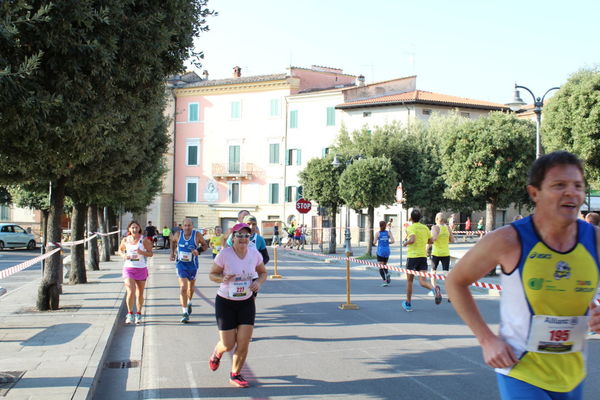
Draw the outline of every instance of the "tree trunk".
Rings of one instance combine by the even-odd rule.
[[[99,258],[98,241],[97,236],[88,242],[88,249],[87,268],[90,270],[99,270]],[[98,231],[98,209],[96,205],[91,205],[88,209],[88,235],[90,236]]]
[[[485,228],[486,232],[492,232],[495,228],[496,203],[497,202],[494,201],[486,203],[486,219]],[[487,276],[496,276],[496,266],[491,270]]]
[[[101,246],[100,261],[105,262],[110,261],[110,245],[108,236],[102,234],[101,239]],[[100,232],[105,234],[108,233],[108,223],[107,219],[108,215],[108,210],[105,206],[102,211],[103,212],[98,212]]]
[[[367,240],[368,238],[367,252],[368,256],[372,256],[372,249],[374,238],[374,207],[370,206],[368,208],[368,229]]]
[[[109,232],[118,231],[118,217],[112,208],[109,208],[109,224]],[[114,234],[109,236],[110,244],[110,254],[115,256],[115,252],[117,252],[119,244],[119,234]]]
[[[42,311],[46,311],[50,309],[55,310],[59,308],[59,298],[62,273],[62,259],[61,252],[57,252],[47,259],[42,280],[38,291],[37,306],[38,310]],[[50,196],[50,205],[48,221],[48,241],[50,244],[55,243],[60,243],[62,232],[60,225],[64,202],[66,178],[62,177],[52,184]],[[56,246],[50,245],[47,249],[47,251],[53,250]]]
[[[331,208],[330,216],[331,220],[330,233],[329,247],[328,252],[330,254],[335,254],[336,252],[336,235],[337,237],[336,228],[337,230],[336,216],[337,206]]]
[[[85,266],[85,258],[84,243],[73,246],[71,253],[71,268],[69,274],[69,283],[74,284],[82,284],[87,283],[87,278]],[[85,222],[87,211],[87,205],[80,203],[75,203],[73,208],[72,219],[72,236],[74,241],[76,241],[84,239],[85,229]]]
[[[494,230],[495,228],[496,205],[496,201],[494,201],[486,203],[486,219],[485,228],[486,232],[490,232]]]

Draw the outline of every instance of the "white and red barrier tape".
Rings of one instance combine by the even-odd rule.
[[[383,268],[383,264],[371,261],[357,259],[352,257],[333,256],[305,251],[279,247],[279,249],[283,249],[291,252],[321,257],[330,259],[347,260],[351,262],[367,265],[379,268]],[[386,264],[385,268],[396,271],[414,275],[438,279],[441,280],[445,280],[447,276],[443,275],[435,274],[423,271],[415,271],[406,269],[394,264]],[[502,290],[501,285],[478,281],[471,284],[473,286],[488,289]]]
[[[453,234],[457,234],[474,235],[481,235],[486,233],[486,231],[482,231],[478,230],[479,231],[452,231]]]
[[[69,247],[84,243],[87,241],[91,240],[98,235],[106,236],[113,234],[118,233],[118,231],[114,231],[106,234],[99,233],[95,233],[91,236],[87,238],[78,241],[70,242],[48,242],[48,247],[54,247],[54,249],[44,254],[22,263],[0,271],[0,279],[4,279],[45,259],[48,258],[57,252],[61,250],[62,247]]]

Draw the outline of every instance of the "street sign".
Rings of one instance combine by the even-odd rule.
[[[404,201],[403,190],[402,183],[399,183],[396,190],[396,202],[399,203],[403,203]]]
[[[304,214],[309,212],[311,210],[312,206],[311,202],[303,198],[300,198],[296,203],[296,210],[300,213]]]

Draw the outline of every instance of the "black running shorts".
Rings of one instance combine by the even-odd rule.
[[[389,259],[389,257],[385,257],[377,255],[377,260],[378,262],[387,263]]]
[[[407,269],[409,270],[422,271],[426,271],[428,268],[427,262],[427,258],[425,257],[416,257],[414,258],[408,258],[407,263]]]
[[[254,325],[256,312],[254,297],[244,300],[229,300],[217,295],[215,301],[215,312],[218,328],[221,331],[229,330],[237,328],[240,325]]]
[[[439,263],[441,262],[443,271],[449,271],[450,261],[450,256],[432,256],[431,258],[433,265],[434,272],[437,268]]]

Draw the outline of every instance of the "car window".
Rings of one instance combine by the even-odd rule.
[[[14,230],[15,233],[19,233],[21,234],[25,233],[25,230],[19,226],[13,226]]]
[[[4,226],[2,230],[2,232],[12,233],[14,232],[13,227],[14,226],[7,225],[9,226]]]
[[[6,226],[2,226],[0,232],[9,232],[8,228],[10,227]]]

